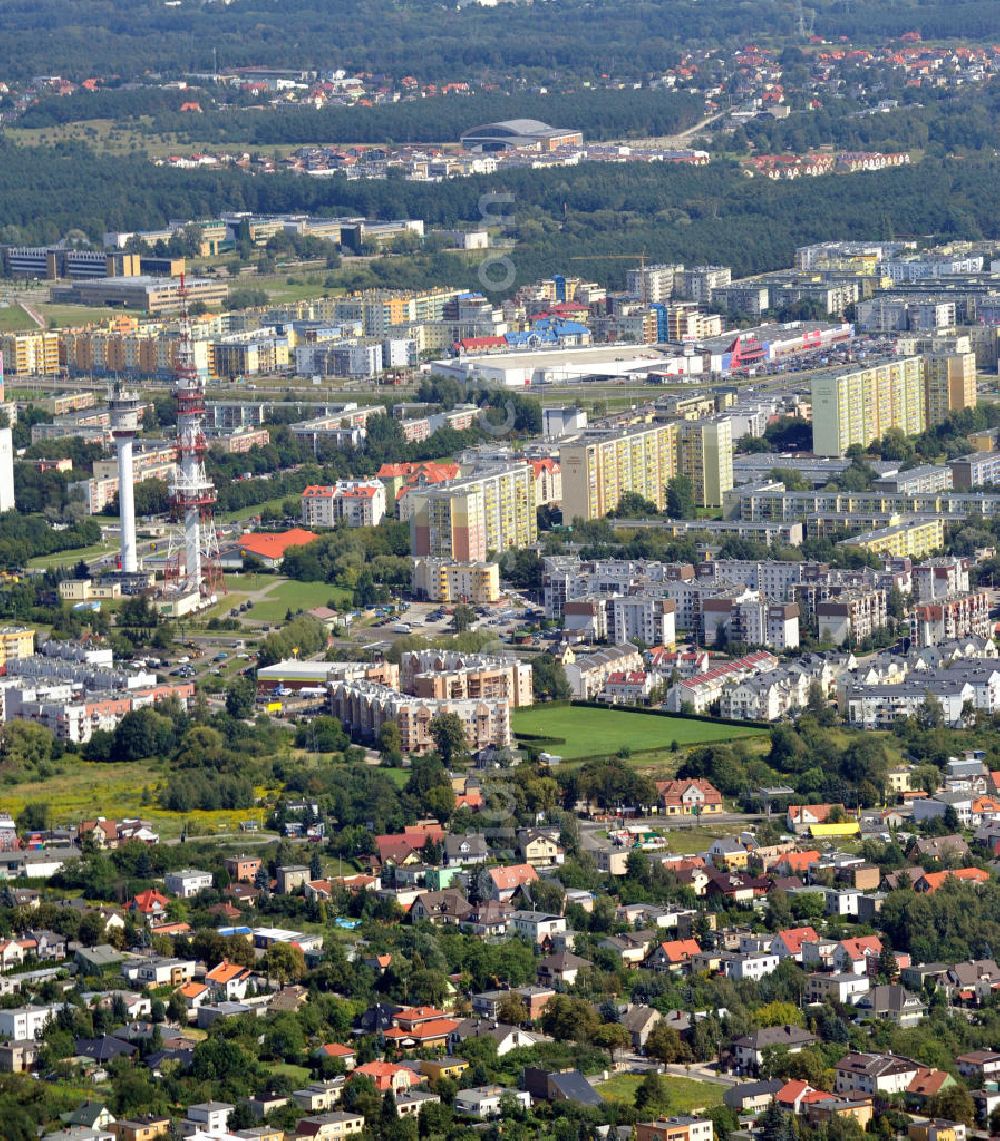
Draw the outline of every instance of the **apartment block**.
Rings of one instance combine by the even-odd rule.
[[[153,479],[168,480],[173,473],[176,463],[176,445],[162,445],[156,444],[136,449],[133,454],[133,477],[135,482]],[[95,460],[92,471],[95,480],[118,479],[118,461],[113,458],[105,460]]]
[[[923,494],[951,490],[953,486],[952,472],[949,468],[935,464],[923,464],[907,470],[901,470],[890,476],[885,476],[873,482],[872,486],[874,490],[882,490],[904,494]]]
[[[972,453],[947,462],[951,471],[955,488],[963,490],[992,485],[1000,483],[1000,452],[996,451]]]
[[[35,652],[35,630],[30,627],[7,626],[0,628],[0,665],[5,664],[9,661],[31,658]]]
[[[415,559],[411,583],[415,595],[432,601],[445,602],[467,602],[475,604],[491,604],[500,600],[500,577],[498,564],[490,562],[461,563],[440,559],[424,558]]]
[[[845,591],[836,597],[816,602],[815,610],[819,638],[840,646],[846,643],[856,644],[872,636],[874,632],[885,627],[888,617],[886,590],[868,590]]]
[[[716,644],[723,636],[732,641],[752,646],[765,646],[778,652],[797,648],[799,644],[799,606],[794,603],[770,603],[759,591],[747,589],[738,597],[721,596],[705,598],[702,603],[703,638],[706,645]]]
[[[673,295],[675,275],[680,267],[659,264],[628,269],[626,273],[626,291],[628,295],[650,304],[669,301]]]
[[[339,481],[332,485],[309,485],[302,493],[302,521],[304,525],[332,528],[344,522],[349,527],[378,526],[385,514],[385,485],[379,480],[364,481]]]
[[[466,562],[483,562],[493,552],[526,547],[537,540],[537,525],[534,473],[529,465],[521,463],[485,470],[442,485],[411,493],[411,549],[415,557],[430,557]]]
[[[233,378],[268,374],[287,369],[289,362],[289,355],[287,339],[261,332],[233,334],[215,341],[211,345],[212,366],[210,375],[222,378]]]
[[[918,603],[930,602],[968,592],[970,585],[970,559],[950,556],[941,558],[929,559],[911,569],[911,577],[913,593]]]
[[[908,435],[916,435],[926,428],[926,407],[923,357],[911,356],[837,374],[814,377],[812,384],[813,451],[818,455],[843,456],[852,444],[866,445],[882,437],[890,428],[899,428]]]
[[[992,623],[989,613],[989,595],[985,592],[974,592],[935,602],[916,605],[910,617],[910,636],[912,645],[919,648],[937,645],[950,640],[972,636],[990,638],[992,631]]]
[[[382,725],[392,722],[399,728],[403,753],[420,755],[430,752],[435,748],[431,727],[437,715],[455,713],[462,723],[468,748],[474,752],[487,747],[507,748],[511,745],[510,705],[505,701],[423,698],[402,694],[389,687],[366,681],[341,681],[329,685],[329,707],[331,714],[339,719],[353,738],[370,743],[377,742]]]
[[[892,493],[884,491],[852,492],[821,491],[815,492],[788,492],[780,483],[768,482],[740,488],[727,496],[726,510],[734,510],[742,520],[791,522],[810,518],[811,527],[818,519],[854,514],[871,521],[881,515],[934,514],[962,519],[973,517],[991,519],[1000,516],[1000,494],[957,491],[925,494]]]
[[[976,358],[967,337],[954,338],[955,343],[951,351],[944,347],[924,354],[926,397],[926,422],[928,427],[941,423],[952,413],[975,407],[977,402],[976,373]]]
[[[688,268],[678,267],[674,282],[674,296],[705,304],[712,300],[714,290],[731,284],[732,274],[730,267],[714,266],[698,266]]]
[[[178,336],[145,331],[118,332],[102,329],[61,333],[60,338],[60,362],[74,375],[105,375],[122,373],[135,376],[153,376],[172,377],[176,371],[180,341]],[[192,344],[193,363],[201,377],[215,375],[214,345],[206,339],[195,339]]]
[[[512,659],[429,650],[404,652],[400,665],[400,689],[413,696],[446,699],[506,700],[514,709],[533,705],[532,668],[529,664]]]
[[[606,610],[607,615],[608,639],[615,643],[622,644],[638,640],[648,646],[671,646],[676,642],[675,619],[676,604],[670,599],[653,598],[643,594],[609,599]]]
[[[733,446],[731,421],[725,417],[704,420],[682,421],[679,426],[679,472],[692,480],[696,503],[704,507],[721,507],[724,494],[733,488]]]
[[[665,505],[667,484],[678,473],[677,458],[679,428],[676,422],[629,428],[621,432],[600,431],[588,432],[560,447],[560,465],[562,476],[562,511],[565,520],[602,518],[617,507],[624,493],[633,492],[653,502],[662,510]]]
[[[770,290],[768,285],[750,281],[752,282],[738,282],[712,290],[712,304],[729,312],[753,318],[759,318],[770,306]]]
[[[38,331],[32,332],[5,334],[0,340],[3,358],[3,367],[5,375],[28,376],[54,376],[59,374],[59,334]]]
[[[944,523],[940,518],[924,519],[913,518],[897,522],[885,527],[864,532],[841,541],[838,546],[849,547],[875,554],[896,557],[922,558],[944,548]]]

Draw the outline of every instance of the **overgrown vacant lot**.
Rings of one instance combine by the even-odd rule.
[[[602,755],[614,755],[624,746],[635,754],[670,750],[675,742],[680,747],[757,736],[766,731],[757,728],[705,722],[678,717],[636,714],[613,709],[541,705],[515,712],[512,720],[513,732],[564,739],[566,744],[553,745],[550,750],[569,760]]]

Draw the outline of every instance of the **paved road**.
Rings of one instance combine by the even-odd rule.
[[[721,111],[705,117],[686,130],[677,134],[669,136],[651,137],[643,139],[625,139],[615,140],[618,144],[639,147],[650,145],[679,149],[688,147],[696,136],[726,115],[727,111]]]

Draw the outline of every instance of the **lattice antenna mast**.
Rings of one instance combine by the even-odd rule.
[[[214,485],[207,476],[204,459],[207,447],[204,431],[205,409],[205,388],[195,363],[186,281],[182,273],[179,290],[180,308],[179,341],[174,392],[177,402],[177,458],[176,475],[170,487],[171,503],[175,516],[183,522],[184,543],[178,577],[186,590],[202,590],[218,571],[218,543],[214,523],[214,507],[217,495]]]

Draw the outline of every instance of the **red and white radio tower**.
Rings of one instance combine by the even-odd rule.
[[[180,335],[174,392],[177,402],[177,463],[175,476],[169,487],[171,506],[175,518],[183,521],[183,548],[168,558],[168,577],[174,578],[182,591],[208,593],[222,585],[218,540],[214,523],[214,507],[217,497],[215,486],[206,474],[204,459],[207,448],[204,432],[205,388],[195,364],[184,274],[180,278]]]

